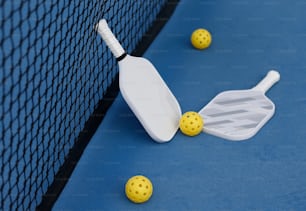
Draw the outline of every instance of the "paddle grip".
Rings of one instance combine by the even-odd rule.
[[[96,29],[112,52],[115,57],[118,58],[124,54],[125,52],[125,51],[119,42],[110,29],[105,19],[101,19],[97,25],[96,24]]]
[[[254,90],[262,91],[264,93],[271,88],[274,84],[280,80],[280,76],[279,72],[274,70],[270,70],[267,74],[266,77],[261,80],[253,89]]]

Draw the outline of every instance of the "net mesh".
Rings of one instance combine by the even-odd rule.
[[[0,5],[1,28],[0,33],[0,140],[0,210],[33,210],[39,204],[58,171],[65,161],[69,152],[76,142],[87,121],[113,82],[118,72],[117,63],[101,39],[94,30],[94,26],[100,18],[105,18],[127,52],[133,51],[155,19],[158,13],[168,1],[164,0],[146,0],[138,1],[132,0],[120,1],[104,0],[100,1],[20,0],[1,0]]]

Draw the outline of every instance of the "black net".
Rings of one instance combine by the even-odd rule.
[[[94,30],[94,26],[100,18],[105,18],[127,52],[133,52],[162,9],[170,3],[166,0],[128,0],[124,1],[104,0],[97,1],[33,0],[1,0],[0,7],[1,28],[0,33],[0,146],[0,210],[33,210],[40,204],[44,196],[54,184],[55,179],[71,155],[76,144],[81,142],[82,133],[86,133],[86,127],[93,114],[105,99],[118,74],[117,62],[98,35]]]

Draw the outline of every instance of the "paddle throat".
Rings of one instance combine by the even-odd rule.
[[[117,57],[116,59],[118,62],[124,59],[127,55],[128,54],[124,52],[121,56]]]

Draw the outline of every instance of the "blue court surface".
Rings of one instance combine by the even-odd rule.
[[[272,119],[251,139],[240,142],[232,142],[203,133],[195,137],[186,137],[179,130],[170,143],[158,144],[149,137],[119,94],[85,151],[65,188],[53,208],[55,210],[210,210],[306,210],[306,58],[305,42],[306,38],[306,0],[291,1],[287,0],[240,1],[212,0],[181,0],[174,14],[147,51],[144,56],[152,61],[180,103],[183,112],[192,110],[198,111],[220,92],[233,89],[247,89],[252,87],[263,78],[270,69],[277,69],[281,76],[281,80],[268,91],[267,96],[276,104],[276,112]],[[142,174],[151,179],[154,187],[152,198],[144,204],[134,204],[127,199],[124,192],[125,183],[131,176]],[[190,43],[190,35],[196,28],[206,28],[211,32],[213,39],[212,45],[204,51],[195,50]]]

